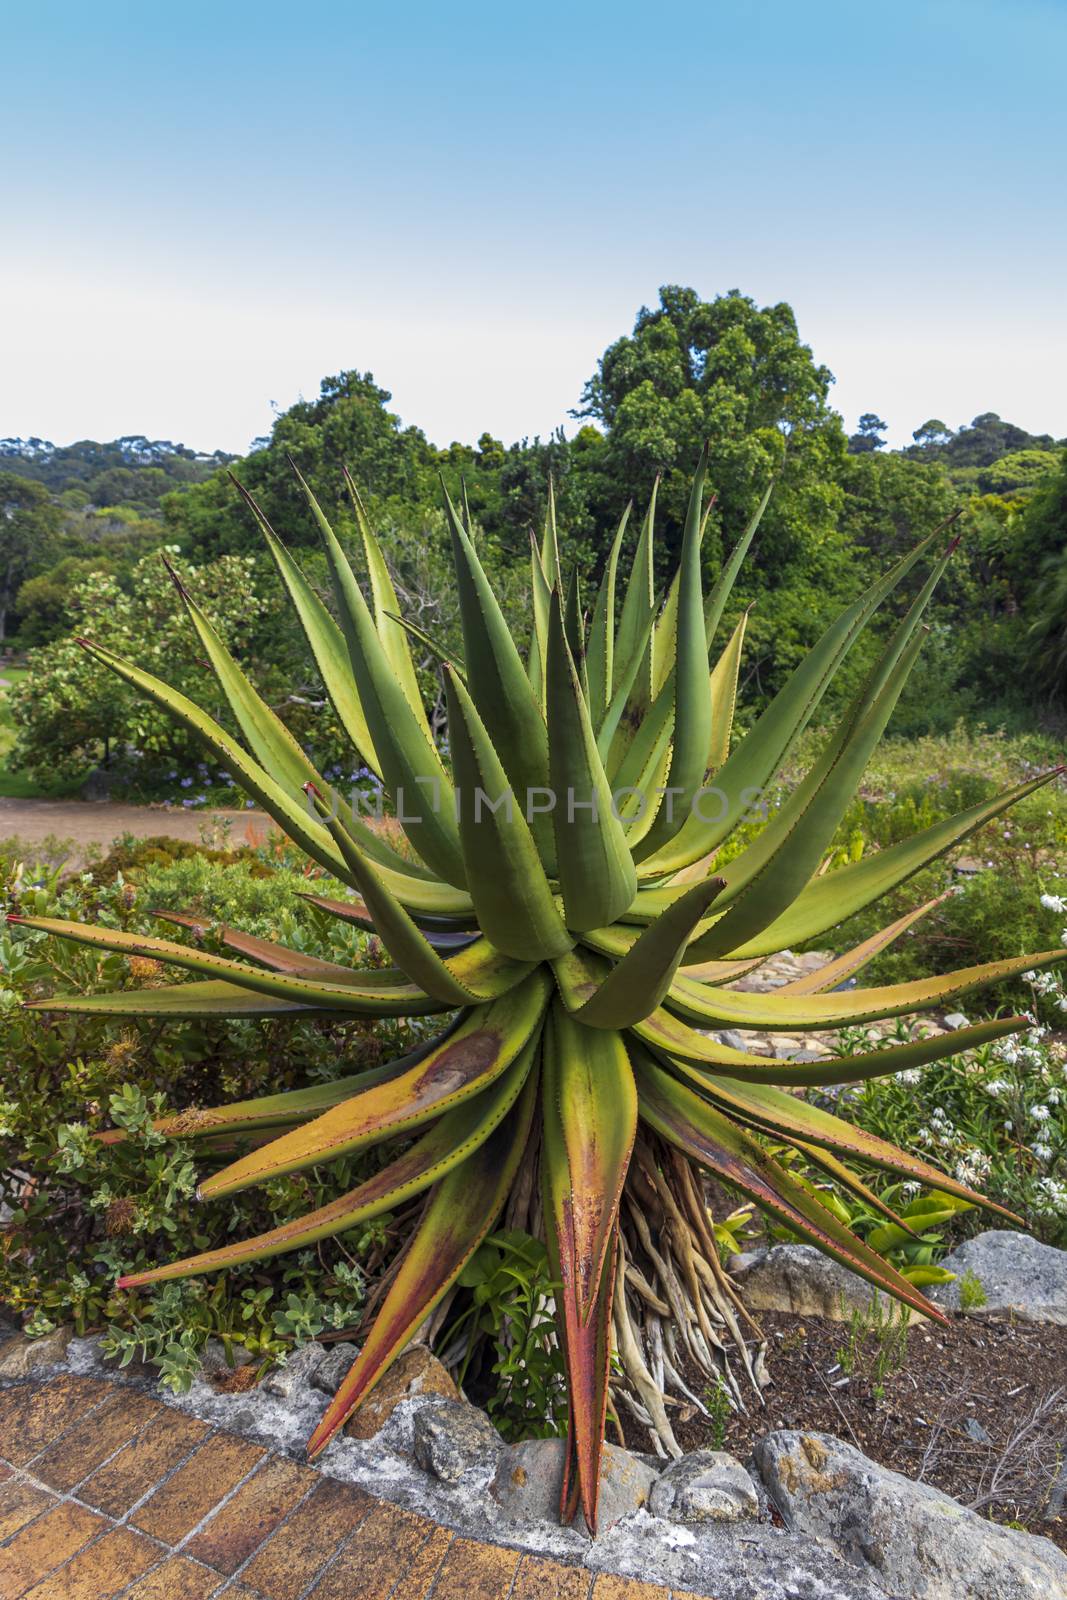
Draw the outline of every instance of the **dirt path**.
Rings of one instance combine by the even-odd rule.
[[[87,846],[96,845],[106,849],[115,838],[127,832],[138,837],[164,835],[194,841],[222,842],[227,822],[232,826],[230,836],[236,844],[249,842],[250,832],[260,841],[272,825],[267,817],[259,811],[194,810],[165,806],[137,806],[101,801],[0,798],[0,840],[15,836],[29,844],[39,844],[51,836],[62,841],[73,841],[75,857],[83,857]]]

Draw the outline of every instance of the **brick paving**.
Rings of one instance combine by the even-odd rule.
[[[673,1600],[662,1586],[603,1574],[466,1538],[417,1515],[169,1408],[148,1396],[95,1379],[62,1374],[44,1383],[30,1379],[0,1390],[0,1600],[268,1600]]]

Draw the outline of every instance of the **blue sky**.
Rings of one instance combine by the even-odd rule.
[[[806,341],[838,377],[833,399],[851,426],[860,410],[877,409],[899,443],[930,414],[954,426],[987,409],[1034,429],[1067,435],[1067,206],[1065,202],[1067,7],[1063,0],[940,0],[881,7],[784,3],[455,5],[180,0],[176,6],[3,0],[4,74],[0,192],[0,435],[107,438],[133,431],[238,451],[324,374],[358,366],[392,390],[394,408],[441,444],[489,430],[507,441],[563,424],[598,356],[665,281],[690,284],[708,297],[736,286],[762,303],[789,300]]]

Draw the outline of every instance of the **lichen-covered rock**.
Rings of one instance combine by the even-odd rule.
[[[958,1275],[953,1282],[935,1285],[928,1293],[930,1298],[945,1309],[960,1310],[961,1278],[968,1273],[978,1280],[984,1295],[984,1305],[968,1309],[978,1315],[1012,1314],[1024,1321],[1067,1325],[1067,1252],[1044,1244],[1023,1233],[990,1229],[966,1241],[944,1258],[941,1265]]]
[[[489,1492],[508,1520],[520,1522],[539,1521],[558,1522],[566,1446],[561,1439],[526,1440],[504,1448]],[[646,1505],[656,1477],[655,1472],[624,1449],[605,1443],[601,1472],[597,1531],[603,1531],[623,1517]]]
[[[446,1370],[425,1346],[415,1345],[404,1351],[387,1371],[346,1425],[345,1432],[351,1437],[364,1440],[371,1438],[378,1432],[401,1401],[418,1396],[437,1395],[454,1400],[460,1398],[456,1386]]]
[[[326,1347],[312,1340],[293,1352],[284,1364],[272,1370],[264,1381],[263,1386],[267,1393],[286,1400],[293,1400],[302,1389],[310,1384],[318,1368],[326,1357]]]
[[[346,1341],[340,1341],[328,1347],[322,1360],[316,1367],[310,1378],[312,1387],[330,1396],[334,1395],[359,1353],[359,1346],[354,1343]]]
[[[416,1462],[441,1481],[450,1484],[457,1483],[473,1470],[492,1468],[504,1443],[485,1414],[464,1400],[443,1401],[425,1406],[415,1415],[413,1427],[413,1451]]]
[[[755,1461],[769,1495],[792,1531],[832,1541],[847,1558],[877,1579],[889,1594],[915,1600],[1067,1600],[1067,1558],[1048,1540],[990,1522],[929,1485],[914,1482],[870,1460],[858,1450],[832,1436],[782,1430],[768,1435],[755,1446]]]
[[[603,1532],[587,1547],[583,1564],[597,1572],[618,1574],[635,1581],[641,1595],[649,1582],[671,1589],[677,1600],[687,1600],[690,1593],[720,1600],[887,1600],[887,1590],[870,1575],[842,1557],[834,1546],[763,1522],[706,1523],[697,1528],[659,1520],[642,1510]],[[892,1600],[911,1600],[898,1594]]]
[[[651,1490],[649,1509],[656,1516],[679,1522],[729,1522],[758,1517],[759,1505],[756,1489],[747,1471],[732,1455],[722,1451],[701,1450],[687,1454],[663,1471]]]
[[[729,1271],[747,1307],[754,1311],[788,1312],[800,1316],[818,1316],[832,1320],[847,1320],[853,1310],[870,1308],[875,1297],[896,1315],[896,1303],[879,1294],[864,1280],[814,1247],[803,1244],[778,1244],[769,1249],[744,1253],[733,1257],[729,1264]]]
[[[47,1334],[34,1338],[19,1334],[0,1345],[0,1377],[12,1379],[26,1376],[34,1370],[58,1364],[63,1362],[72,1337],[72,1328],[62,1326]]]

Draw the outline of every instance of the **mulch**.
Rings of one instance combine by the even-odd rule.
[[[851,1443],[878,1462],[909,1477],[925,1481],[993,1519],[1045,1535],[1067,1551],[1067,1511],[1061,1502],[1067,1485],[1067,1326],[956,1316],[947,1328],[921,1322],[899,1331],[895,1370],[879,1374],[876,1367],[885,1343],[872,1331],[851,1340],[848,1324],[780,1313],[762,1313],[758,1319],[767,1338],[766,1362],[772,1381],[746,1415],[730,1412],[713,1423],[694,1410],[674,1427],[682,1449],[720,1448],[746,1461],[757,1439],[771,1430],[785,1428],[831,1433]],[[624,1424],[632,1448],[648,1450],[647,1436],[632,1422]],[[694,1393],[705,1394],[706,1384],[691,1371],[685,1377]]]

